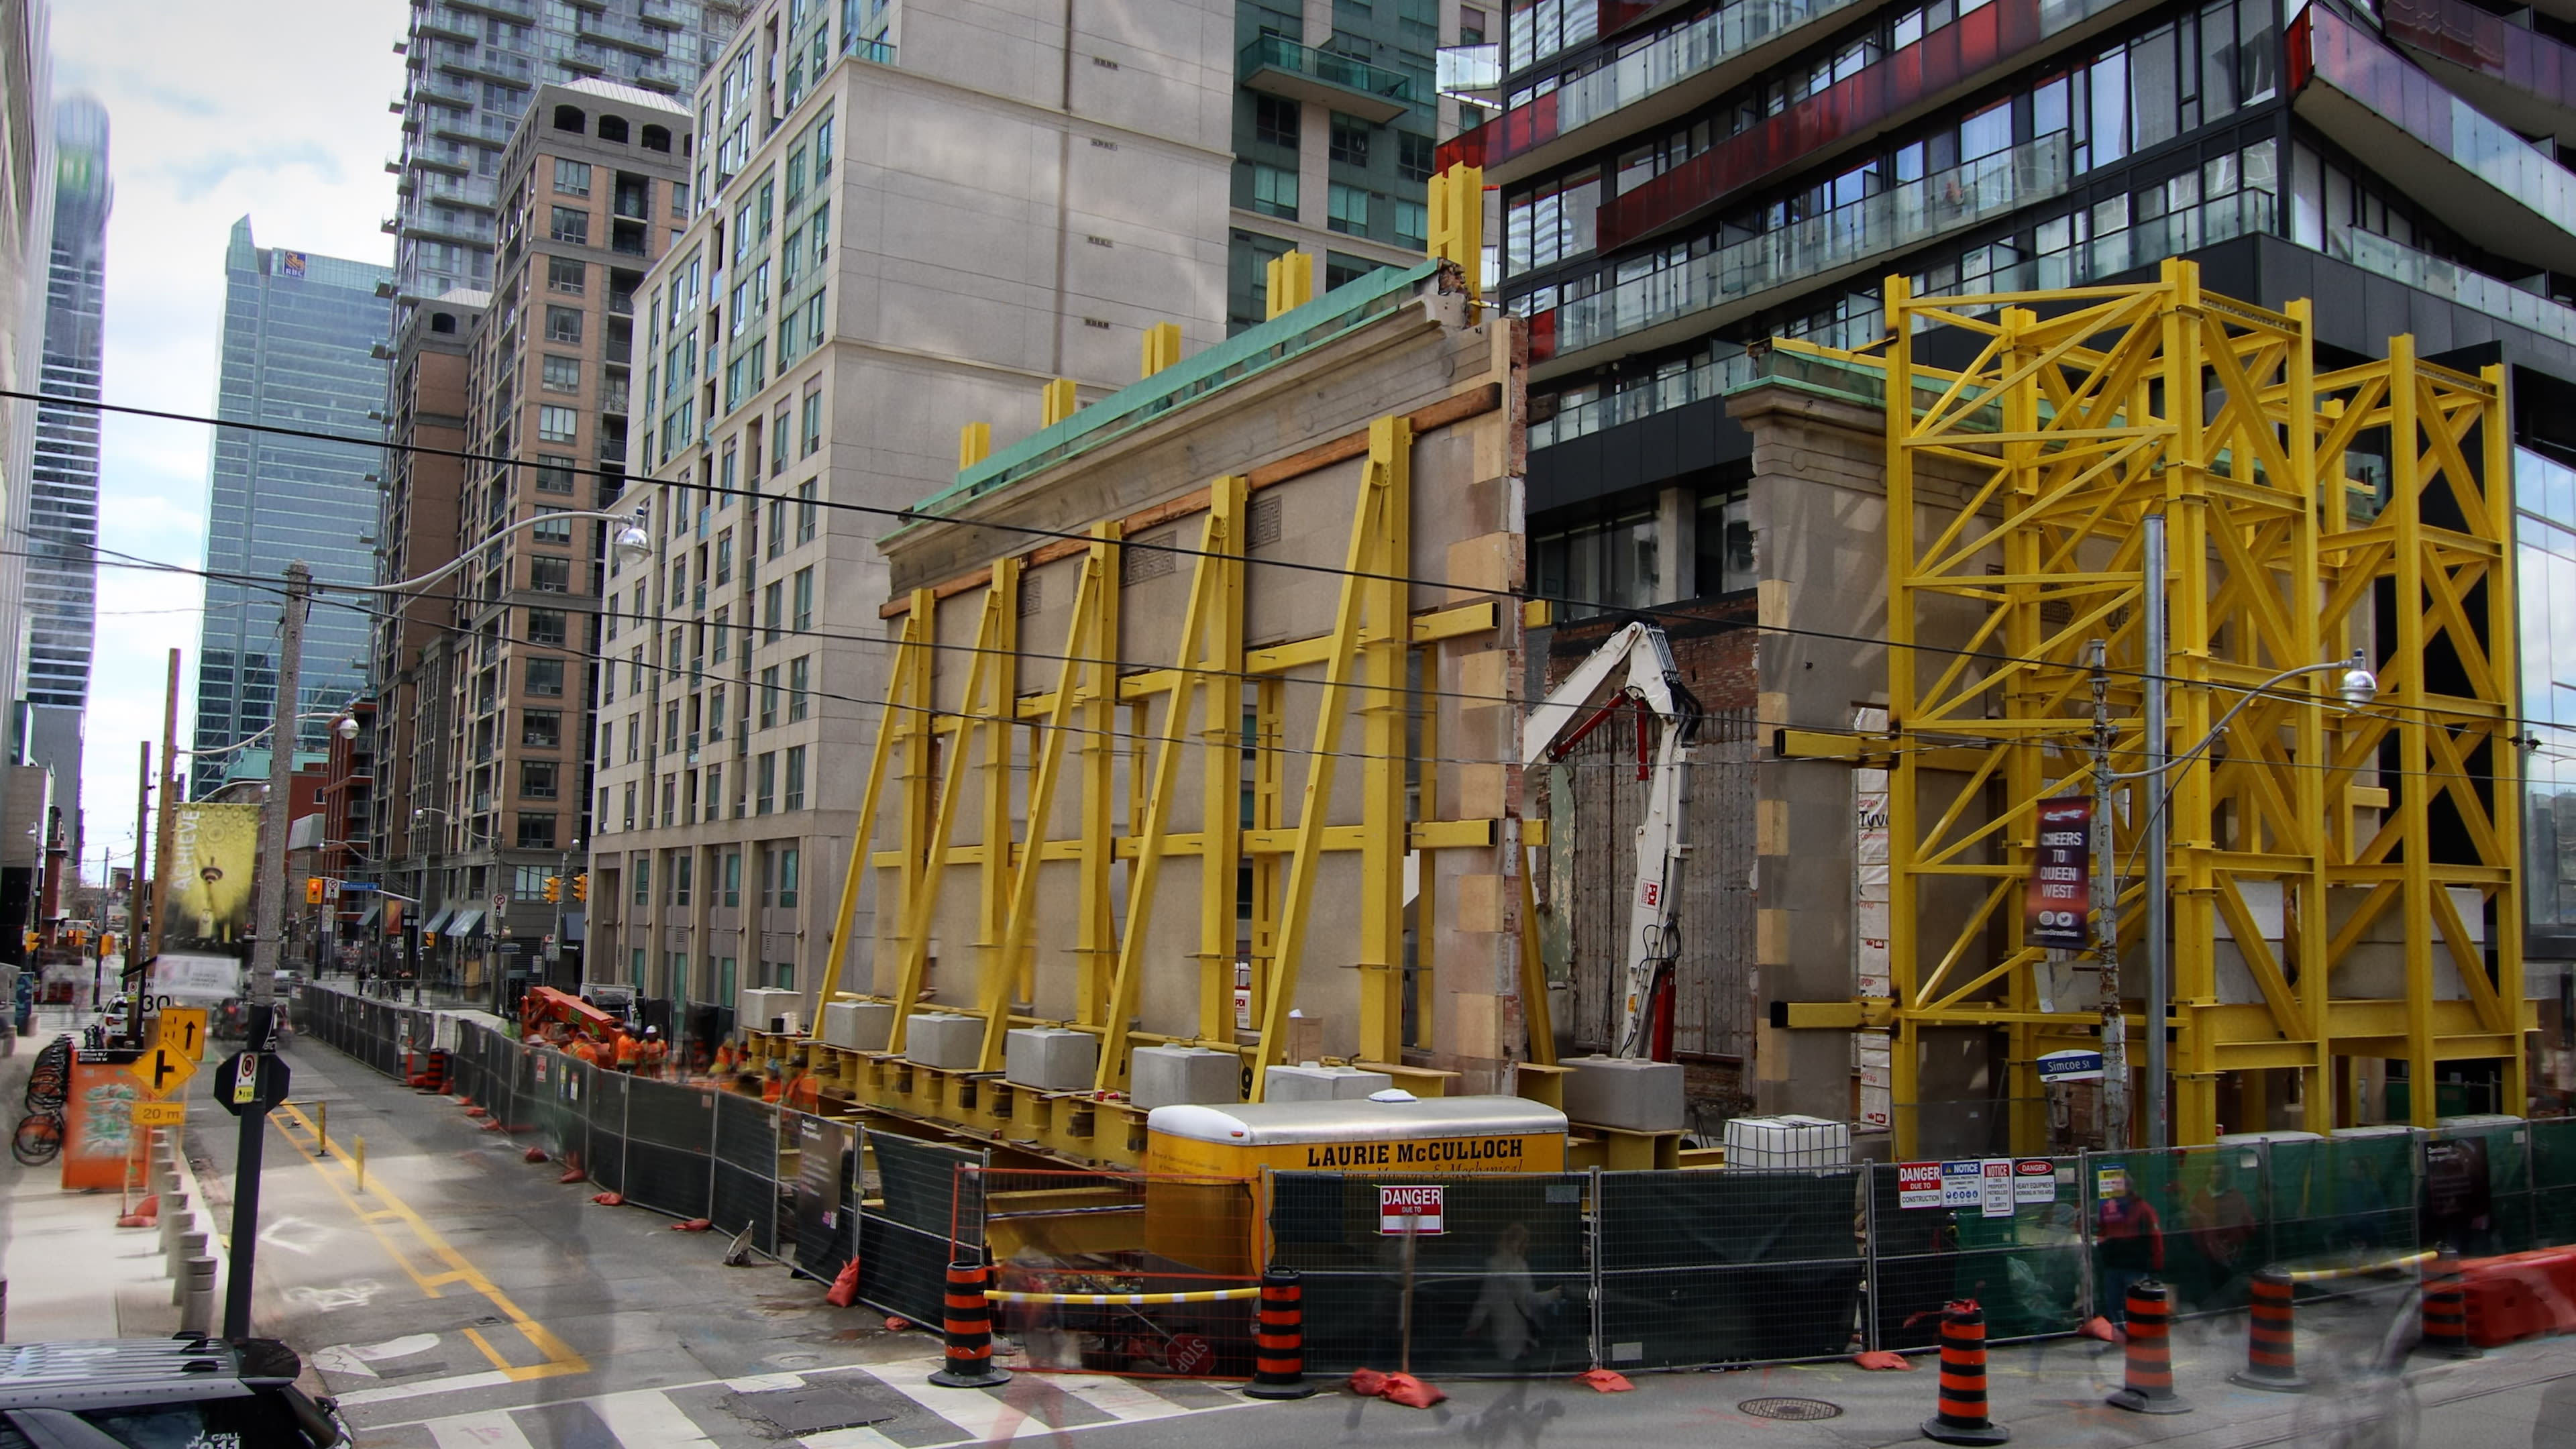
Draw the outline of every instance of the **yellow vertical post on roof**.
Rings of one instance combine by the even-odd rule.
[[[1483,196],[1482,168],[1460,163],[1431,177],[1427,185],[1428,256],[1454,263],[1463,271],[1471,299],[1481,295]]]
[[[1364,751],[1362,760],[1359,965],[1360,973],[1360,1053],[1363,1061],[1402,1062],[1402,997],[1404,957],[1404,873],[1409,843],[1406,791],[1410,593],[1405,580],[1409,555],[1409,472],[1412,436],[1409,420],[1392,415],[1371,422],[1365,469],[1383,501],[1377,527],[1366,541],[1363,613],[1355,639],[1363,672]]]
[[[1915,428],[1910,280],[1893,273],[1885,279],[1883,297],[1890,340],[1883,401],[1887,478],[1886,547],[1889,567],[1888,648],[1890,720],[1910,721],[1918,695],[1915,601],[1911,587],[1917,548],[1913,514],[1914,450],[1906,445]],[[1889,1032],[1889,1098],[1896,1155],[1908,1161],[1918,1154],[1919,1128],[1915,1112],[1919,1088],[1918,1027],[1911,1013],[1900,1013]],[[1890,869],[1889,974],[1892,999],[1901,1007],[1914,1003],[1918,980],[1917,881],[1912,872]],[[1916,751],[1897,750],[1891,763],[1888,811],[1891,848],[1901,848],[1915,839],[1919,768]]]
[[[2508,701],[2520,678],[2511,417],[2505,369],[2498,363],[2482,368],[2480,375],[2493,400],[2481,424],[2482,509],[2472,509],[2472,519],[2496,547],[2493,573],[2484,592],[2489,674]],[[2492,783],[2490,817],[2501,826],[2492,833],[2503,885],[2496,891],[2497,960],[2512,966],[2522,962],[2525,942],[2520,890],[2523,834],[2518,821],[2525,797],[2521,779],[2523,758],[2519,745],[2490,749]],[[2497,981],[2503,1003],[2511,1008],[2511,1032],[2517,1037],[2539,1025],[2518,969],[2511,969]],[[2527,1054],[2517,1050],[2500,1058],[2502,1111],[2516,1112],[2527,1099]],[[2508,738],[2524,732],[2512,726],[2524,711],[2510,707],[2502,712]]]
[[[991,453],[991,431],[989,423],[979,421],[965,424],[960,429],[958,452],[958,469],[962,471],[984,461]]]
[[[1140,378],[1149,378],[1181,361],[1182,335],[1179,326],[1172,322],[1161,322],[1144,329],[1141,345]]]
[[[1031,938],[1036,914],[1036,887],[1083,675],[1096,644],[1091,632],[1098,618],[1097,597],[1104,584],[1105,548],[1095,541],[1080,561],[1063,658],[1059,662],[1056,686],[1032,750],[1031,776],[1023,834],[1011,868],[1009,901],[1005,909],[1002,952],[1021,1000],[1036,1000]],[[1006,1043],[1008,1011],[991,1012],[989,1002],[983,1056],[989,1070]]]
[[[1051,426],[1072,416],[1079,406],[1075,382],[1069,378],[1057,378],[1046,383],[1041,390],[1041,426]]]
[[[1118,660],[1121,656],[1121,598],[1126,556],[1117,522],[1095,524],[1089,552],[1098,571],[1098,585],[1090,601],[1089,644],[1082,667],[1081,718],[1081,786],[1082,820],[1076,946],[1079,959],[1077,1021],[1084,1026],[1105,1026],[1106,997],[1118,947],[1115,915],[1112,906],[1112,877],[1117,865],[1116,778],[1118,751]]]
[[[1009,943],[1008,913],[1015,889],[1011,848],[1016,767],[1017,634],[1023,562],[1015,555],[994,560],[988,588],[991,659],[983,695],[963,701],[964,719],[952,746],[963,752],[971,728],[979,761],[979,838],[984,847],[978,877],[977,951],[980,958],[979,1006],[985,1016],[981,1069],[999,1071],[1020,964]]]
[[[847,956],[863,879],[874,854],[875,820],[895,745],[902,734],[897,714],[912,671],[928,668],[925,652],[913,646],[918,642],[919,614],[907,613],[893,648],[885,701],[879,712],[879,725],[871,748],[860,808],[853,825],[847,864],[817,999],[819,1003],[831,1003],[839,992],[843,962]]]
[[[1267,298],[1265,318],[1275,318],[1312,300],[1314,292],[1314,256],[1301,250],[1293,250],[1266,263]]]
[[[973,753],[970,727],[965,717],[982,695],[995,666],[999,595],[989,587],[985,592],[974,645],[960,699],[960,724],[950,739],[926,830],[926,853],[906,913],[895,1015],[888,1050],[899,1054],[905,1049],[909,1015],[928,982],[929,942],[935,930],[938,903],[969,760]],[[925,724],[918,737],[926,747],[936,731]],[[925,636],[936,642],[935,625],[925,627]],[[930,700],[923,701],[926,717]]]
[[[2391,660],[2400,725],[2398,807],[2404,836],[2410,843],[2429,839],[2432,784],[2425,723],[2429,711],[2424,665],[2427,634],[2425,613],[2417,602],[2425,597],[2426,578],[2420,442],[2419,392],[2415,375],[2415,338],[2403,334],[2390,341],[2388,399],[2391,456],[2389,521],[2394,528],[2397,641]],[[2406,849],[2400,876],[2400,905],[2406,925],[2403,953],[2406,1000],[2404,1057],[2408,1064],[2410,1120],[2414,1126],[2432,1128],[2438,1113],[2431,1001],[2434,982],[2432,919],[2435,884],[2427,851]]]
[[[1210,488],[1209,556],[1201,564],[1211,570],[1202,689],[1205,704],[1199,737],[1202,760],[1200,879],[1200,929],[1201,993],[1198,1034],[1203,1041],[1231,1045],[1236,1031],[1233,1002],[1238,910],[1238,871],[1241,854],[1244,564],[1248,476],[1231,475],[1214,480]]]

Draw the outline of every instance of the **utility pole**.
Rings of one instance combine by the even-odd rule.
[[[2124,1151],[2129,1147],[2129,1089],[2125,1021],[2119,976],[2116,865],[2114,838],[2112,748],[2115,736],[2108,705],[2107,643],[2095,638],[2088,646],[2094,709],[2093,747],[2095,787],[2092,890],[2095,919],[2095,950],[2101,966],[2100,1005],[2102,1020],[2102,1101],[2105,1150]]]
[[[181,651],[173,647],[168,656],[161,766],[164,775],[157,801],[149,918],[152,933],[148,949],[140,952],[145,964],[157,959],[166,940],[166,912],[175,847],[176,767],[176,747]],[[129,955],[127,975],[131,977],[136,963]],[[138,873],[141,869],[142,848],[138,837]]]
[[[311,571],[299,560],[288,564],[272,712],[270,777],[260,825],[258,883],[243,1073],[253,1073],[274,1040],[274,985],[286,912],[288,819],[293,805],[294,758],[300,708],[300,655],[311,591]],[[236,1339],[249,1337],[266,1105],[264,1089],[240,1110],[224,1336]]]
[[[136,814],[134,868],[128,891],[129,915],[124,966],[143,955],[141,944],[146,915],[145,910],[147,885],[144,870],[149,812],[153,793],[151,741],[138,741],[140,754]],[[94,973],[92,1010],[96,1010],[102,1005],[103,949],[100,955],[101,969]],[[152,917],[152,925],[158,926],[156,910]],[[103,863],[102,884],[106,882],[106,869]]]
[[[2166,1148],[2170,1139],[2167,1035],[2171,989],[2171,950],[2166,879],[2169,824],[2164,804],[2173,787],[2165,781],[2167,742],[2166,666],[2167,660],[2166,517],[2152,513],[2142,520],[2142,729],[2145,758],[2141,768],[2147,793],[2142,845],[2145,888],[2143,892],[2147,964],[2145,1045],[2146,1149]]]

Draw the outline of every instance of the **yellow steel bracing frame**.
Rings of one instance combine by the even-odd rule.
[[[2015,1149],[2041,1145],[2037,1054],[2098,1038],[2098,1015],[2039,1000],[2020,904],[2033,864],[2036,803],[2093,789],[2089,639],[2108,641],[2116,771],[2142,764],[2140,671],[2168,677],[2168,751],[2187,751],[2252,687],[2281,670],[2366,649],[2382,663],[2379,702],[2356,713],[2334,703],[2332,677],[2310,673],[2263,692],[2211,747],[2158,782],[2129,782],[2114,812],[2123,993],[2136,1000],[2145,980],[2135,853],[2147,810],[2165,809],[2171,839],[2173,1140],[2206,1143],[2217,1133],[2221,1073],[2298,1072],[2306,1128],[2335,1126],[2337,1057],[2405,1057],[2418,1084],[2444,1059],[2501,1058],[2510,1102],[2521,1100],[2521,978],[2512,692],[2509,451],[2499,370],[2476,378],[2421,362],[2403,337],[2385,361],[2319,376],[2305,302],[2277,313],[2203,293],[2193,265],[2170,261],[2154,284],[1920,300],[1890,277],[1886,355],[1891,746],[1891,1001],[1860,1005],[1888,1028],[1901,1151],[1910,1152],[1924,1028],[1986,1026],[2006,1041]],[[2168,520],[2167,657],[2142,657],[2140,519]],[[2390,500],[2375,519],[2356,515],[2346,455],[2385,439]],[[1918,337],[1941,328],[1973,334],[1977,357],[1956,373],[1916,362]],[[2402,992],[2365,995],[2356,982],[2392,952],[2403,953]],[[2399,601],[2395,638],[2371,639],[2371,609],[2382,594]],[[2415,1120],[2430,1123],[2434,1093],[2415,1091]],[[2236,1115],[2262,1127],[2259,1088]],[[2491,922],[2494,967],[2475,937]]]
[[[933,981],[931,953],[948,866],[976,867],[973,1002],[948,989],[939,1009],[983,1016],[983,1070],[999,1070],[1009,1028],[1034,1023],[1035,974],[1069,953],[1079,974],[1071,1026],[1102,1037],[1097,1089],[1124,1088],[1133,1045],[1184,1042],[1241,1053],[1257,1101],[1267,1064],[1282,1060],[1315,910],[1350,910],[1358,922],[1355,960],[1359,981],[1358,1060],[1401,1066],[1403,1049],[1429,1037],[1430,1003],[1416,1002],[1416,1042],[1403,1035],[1407,854],[1493,846],[1505,836],[1499,819],[1440,819],[1435,772],[1423,768],[1418,803],[1408,808],[1407,756],[1437,751],[1433,725],[1408,747],[1417,707],[1414,654],[1495,630],[1502,605],[1485,601],[1415,613],[1409,587],[1411,423],[1397,415],[1370,425],[1329,633],[1251,648],[1245,638],[1248,477],[1220,477],[1208,487],[1188,602],[1169,667],[1120,667],[1122,542],[1117,524],[1097,524],[1083,550],[1067,632],[1042,685],[1017,677],[1022,559],[1000,560],[982,586],[944,602],[978,609],[971,647],[938,649],[939,590],[914,590],[896,640],[887,717],[874,748],[856,838],[894,847],[854,853],[842,898],[843,935],[854,917],[865,869],[877,869],[894,966],[892,1052],[902,1052],[906,1021]],[[1153,1034],[1136,1028],[1154,902],[1166,860],[1196,856],[1199,986],[1194,1035]],[[1043,922],[1038,870],[1046,861],[1077,862],[1073,920]],[[1249,904],[1253,1045],[1238,1041],[1235,998],[1239,907]],[[1315,901],[1326,854],[1358,851],[1358,900]],[[1201,762],[1195,831],[1173,828],[1186,794],[1181,766],[1194,729]],[[1429,890],[1412,904],[1423,963],[1433,936]],[[1314,726],[1302,749],[1289,748],[1288,711],[1312,707]],[[934,679],[963,677],[955,704],[934,708]],[[1078,825],[1059,825],[1058,797],[1081,804]],[[844,993],[836,950],[823,990]],[[1435,1091],[1439,1073],[1408,1082]]]

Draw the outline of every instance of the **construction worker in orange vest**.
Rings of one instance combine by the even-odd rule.
[[[583,1062],[596,1065],[598,1061],[598,1055],[596,1047],[588,1037],[584,1036],[575,1039],[571,1047],[571,1054],[577,1059]]]
[[[614,1053],[618,1070],[633,1073],[641,1057],[641,1044],[635,1036],[620,1032]]]
[[[731,1038],[727,1038],[717,1049],[713,1062],[713,1075],[720,1079],[734,1075],[736,1059],[734,1045]]]
[[[657,1027],[647,1026],[644,1030],[644,1040],[641,1045],[639,1059],[643,1069],[657,1077],[663,1075],[668,1058],[668,1046],[659,1036]]]

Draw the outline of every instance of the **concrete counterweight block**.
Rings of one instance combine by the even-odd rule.
[[[800,1011],[802,997],[797,991],[766,988],[743,988],[738,991],[736,1021],[739,1028],[746,1031],[767,1032],[779,1030]]]
[[[1337,1067],[1276,1065],[1267,1069],[1264,1096],[1270,1103],[1367,1099],[1372,1093],[1393,1087],[1391,1075],[1348,1066]]]
[[[1241,1101],[1241,1060],[1233,1054],[1201,1047],[1137,1047],[1131,1054],[1131,1101],[1135,1107],[1148,1110],[1162,1106],[1192,1104],[1233,1104]]]
[[[1683,1129],[1686,1117],[1684,1071],[1680,1064],[1594,1055],[1564,1062],[1572,1070],[1564,1081],[1564,1109],[1569,1120],[1635,1132],[1663,1132]]]
[[[934,1012],[913,1014],[908,1020],[904,1058],[924,1066],[953,1071],[971,1071],[979,1069],[985,1023],[980,1017]]]
[[[822,1005],[819,1038],[829,1045],[855,1051],[883,1051],[890,1040],[894,1011],[893,1003],[861,1001],[836,1001]]]
[[[1006,1033],[1005,1079],[1013,1084],[1045,1091],[1075,1091],[1088,1089],[1094,1084],[1098,1058],[1098,1040],[1089,1033],[1062,1028],[1022,1028]]]

